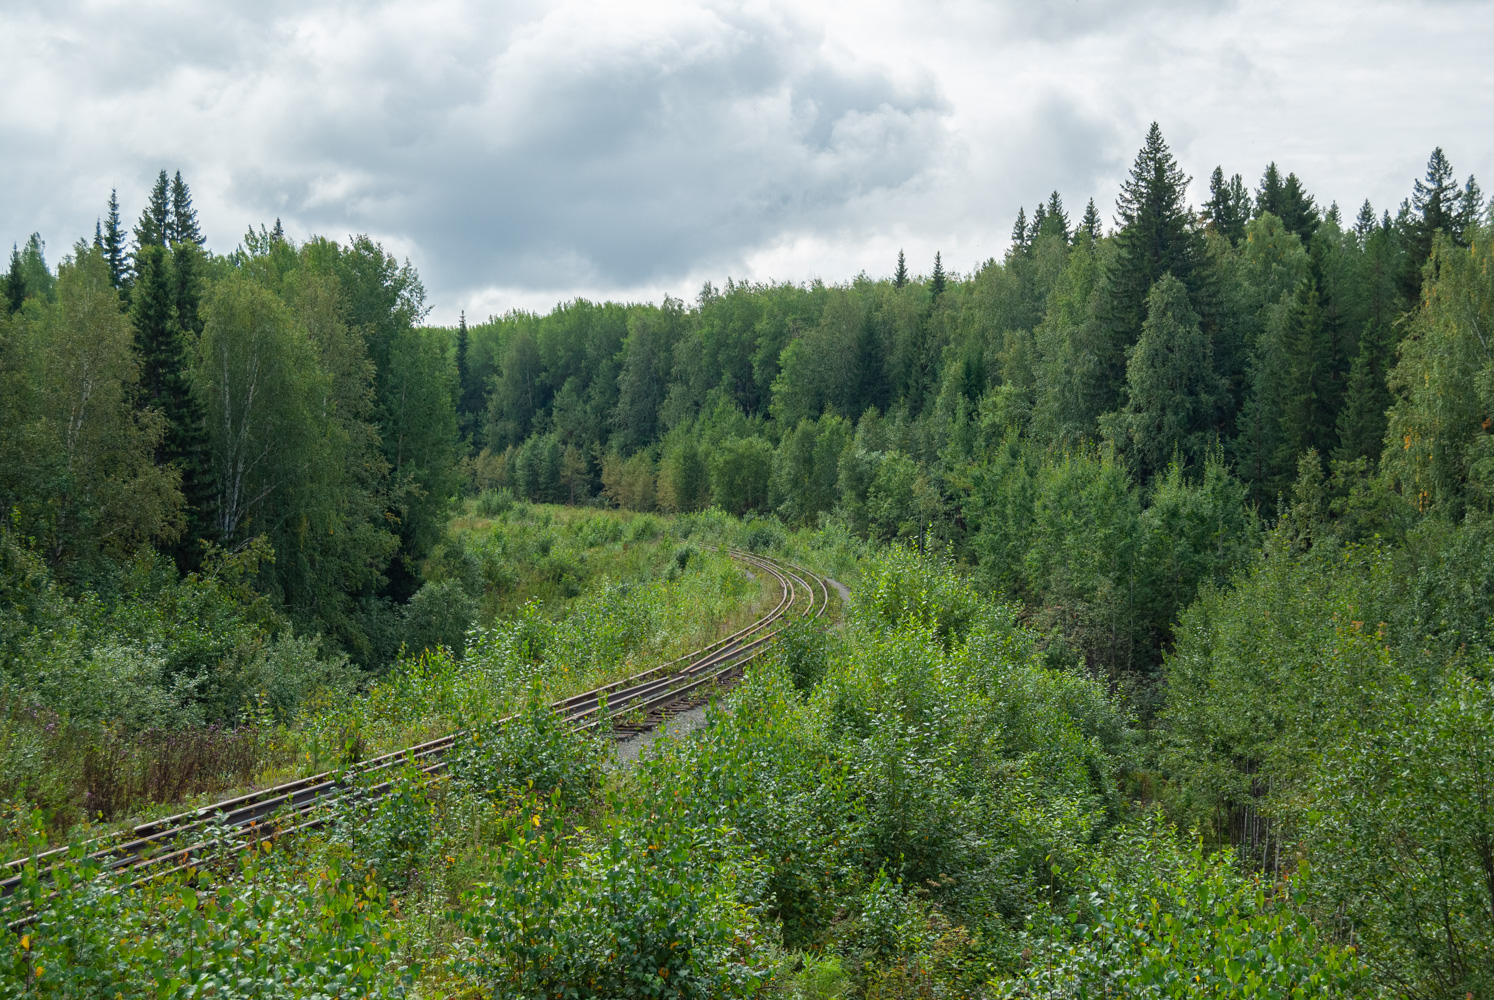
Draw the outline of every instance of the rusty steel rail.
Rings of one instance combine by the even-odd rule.
[[[390,779],[369,785],[367,781],[411,763],[433,779],[447,768],[446,756],[467,733],[462,731],[379,756],[338,771],[325,772],[237,796],[132,828],[126,842],[97,848],[86,855],[106,871],[136,874],[135,885],[183,870],[220,843],[224,833],[247,833],[255,841],[269,840],[320,827],[328,821],[328,807],[359,788],[364,798],[377,798],[392,786]],[[785,620],[798,609],[802,618],[819,619],[829,606],[829,588],[821,577],[791,563],[733,550],[729,555],[777,580],[781,597],[774,607],[751,624],[697,650],[634,675],[552,703],[551,707],[579,730],[592,730],[614,714],[651,711],[685,698],[727,677],[756,657],[787,627]],[[0,880],[0,897],[11,895],[21,883],[25,864],[43,864],[45,876],[73,849],[62,847],[7,863],[8,876]]]

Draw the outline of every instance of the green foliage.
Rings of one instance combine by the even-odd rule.
[[[542,998],[563,995],[688,998],[745,997],[754,995],[767,973],[757,920],[736,897],[751,869],[706,834],[664,822],[640,821],[610,832],[591,848],[565,836],[557,825],[543,823],[539,809],[533,812],[533,830],[515,832],[492,882],[469,894],[460,920],[476,945],[473,957],[461,963],[461,970],[501,996]]]
[[[167,431],[161,411],[136,409],[140,370],[134,353],[129,321],[121,314],[102,254],[87,248],[60,267],[55,301],[33,307],[15,321],[0,366],[12,408],[0,433],[0,494],[10,526],[57,571],[70,579],[90,580],[109,573],[110,563],[125,560],[143,546],[173,539],[181,529],[180,470],[155,464],[155,453]]]
[[[1224,390],[1214,369],[1211,345],[1200,327],[1182,282],[1168,274],[1163,276],[1148,294],[1146,318],[1138,342],[1128,350],[1126,405],[1113,417],[1102,421],[1102,427],[1143,481],[1175,459],[1196,464],[1217,441],[1218,415]]]
[[[854,596],[852,614],[855,620],[870,629],[890,629],[906,623],[926,628],[950,644],[960,638],[976,619],[979,599],[973,588],[947,562],[934,557],[923,557],[904,547],[891,546],[877,553],[862,569],[863,585]]]
[[[1359,997],[1367,985],[1366,969],[1353,948],[1339,946],[1302,911],[1298,886],[1249,877],[1226,855],[1206,856],[1200,847],[1185,854],[1172,832],[1146,826],[1121,833],[1114,855],[1089,875],[1095,888],[1030,921],[1022,935],[1023,967],[1014,979],[993,983],[994,995],[1005,997],[1080,997],[1113,994],[1131,997],[1186,998],[1205,996],[1226,998]]]
[[[1485,661],[1473,675],[1460,671],[1446,679],[1438,697],[1421,709],[1410,708],[1424,699],[1402,679],[1391,679],[1387,710],[1341,744],[1328,747],[1302,839],[1311,846],[1314,866],[1309,884],[1314,903],[1353,933],[1370,965],[1389,983],[1422,985],[1437,996],[1486,995],[1494,986],[1494,853],[1494,766],[1487,739],[1494,726],[1494,695]]]
[[[1397,399],[1390,411],[1385,444],[1385,463],[1388,471],[1420,508],[1436,505],[1455,518],[1471,506],[1488,511],[1493,445],[1494,369],[1483,334],[1494,313],[1494,278],[1489,269],[1490,243],[1487,239],[1467,250],[1453,245],[1449,239],[1437,243],[1423,289],[1425,307],[1415,315],[1415,335],[1406,339],[1390,382]]]
[[[714,504],[727,512],[738,516],[751,512],[767,510],[773,451],[769,443],[757,437],[729,438],[717,446],[710,465],[710,477]]]
[[[89,862],[72,861],[51,884],[39,881],[34,866],[29,866],[20,892],[8,899],[11,914],[22,904],[38,907],[39,918],[25,926],[0,932],[0,996],[73,998],[105,996],[135,1000],[213,996],[262,1000],[299,1000],[338,995],[401,998],[418,970],[398,961],[403,938],[385,892],[371,879],[337,861],[305,869],[277,853],[261,859],[251,850],[219,877],[206,869],[136,887],[112,883]]]
[[[1248,559],[1259,539],[1255,516],[1245,505],[1243,485],[1230,474],[1217,452],[1206,456],[1203,469],[1190,476],[1177,464],[1155,479],[1145,506],[1121,464],[1109,453],[1070,454],[1060,459],[1041,459],[1011,447],[977,472],[972,507],[979,517],[979,528],[970,542],[981,558],[977,576],[987,586],[1030,603],[1038,621],[1057,628],[1096,665],[1112,670],[1151,668],[1178,612],[1190,603],[1201,585],[1223,585]]]
[[[825,674],[828,664],[829,645],[825,630],[810,621],[796,621],[781,630],[774,646],[774,656],[782,662],[796,689],[802,692],[811,690]]]
[[[750,994],[777,968],[789,992],[877,997],[978,994],[993,976],[1009,991],[1321,995],[1358,989],[1451,996],[1488,991],[1482,733],[1494,587],[1487,221],[1478,184],[1457,185],[1440,149],[1399,214],[1322,212],[1297,176],[1268,166],[1255,199],[1217,168],[1201,216],[1184,204],[1187,179],[1154,124],[1122,188],[1112,235],[1092,201],[1074,231],[1058,193],[1018,220],[1008,254],[971,272],[886,280],[706,286],[691,306],[576,302],[449,330],[428,327],[420,277],[368,238],[292,244],[277,222],[224,258],[207,252],[186,182],[159,173],[128,262],[117,208],[52,274],[39,234],[12,250],[0,323],[0,787],[13,836],[33,805],[55,829],[187,795],[334,765],[469,726],[487,742],[460,781],[427,785],[412,774],[307,859],[359,855],[418,909],[422,949],[467,959],[468,989],[671,995]],[[600,801],[595,753],[537,715],[493,727],[526,704],[618,678],[732,630],[772,591],[728,563],[715,546],[788,554],[859,584],[843,629],[791,628],[708,734],[662,750]],[[1122,792],[1152,798],[1263,873],[1257,885],[1223,859],[1179,855],[1175,835],[1150,828],[1132,845]],[[383,944],[341,992],[396,991]],[[123,943],[128,970],[181,977]],[[207,925],[254,895],[240,876]],[[1147,725],[1145,753],[1132,753],[1128,711]],[[1085,671],[1094,669],[1129,700],[1123,711]],[[344,911],[318,896],[296,918]],[[500,886],[451,911],[474,881]],[[778,941],[812,956],[790,970]],[[1030,918],[1024,959],[1010,931]]]
[[[422,650],[444,647],[460,653],[465,646],[467,633],[476,619],[477,603],[456,580],[426,583],[411,599],[404,612],[407,649]]]
[[[505,720],[489,720],[470,728],[457,748],[450,769],[455,780],[490,798],[505,799],[531,792],[568,811],[590,802],[599,790],[604,775],[603,764],[610,748],[607,734],[577,733],[543,701],[532,700],[520,713]]]

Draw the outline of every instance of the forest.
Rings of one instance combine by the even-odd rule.
[[[1072,214],[1056,190],[1014,220],[1007,252],[964,275],[933,266],[833,283],[726,283],[656,304],[574,301],[447,328],[430,325],[421,278],[369,237],[296,239],[262,225],[224,255],[207,249],[187,182],[162,170],[132,230],[111,193],[95,230],[50,264],[41,234],[14,244],[0,312],[0,838],[14,857],[224,793],[523,713],[437,790],[409,782],[318,840],[151,888],[100,894],[84,864],[36,929],[0,940],[0,996],[119,996],[1494,997],[1494,205],[1437,148],[1399,206],[1323,207],[1296,174],[1270,162],[1255,182],[1214,167],[1202,207],[1187,203],[1188,177],[1153,124],[1106,223],[1093,200]],[[594,740],[558,731],[536,702],[693,644],[761,599],[718,546],[774,552],[846,581],[853,593],[833,628],[797,630],[750,671],[710,726],[618,776]]]

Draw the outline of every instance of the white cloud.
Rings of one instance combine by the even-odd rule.
[[[692,296],[705,279],[847,279],[860,270],[885,274],[902,246],[916,269],[928,269],[935,249],[961,271],[1003,251],[1013,215],[1057,187],[1075,215],[1092,195],[1108,220],[1116,188],[1150,120],[1159,120],[1200,197],[1216,162],[1254,182],[1269,159],[1297,172],[1322,203],[1396,205],[1438,143],[1463,173],[1494,174],[1494,68],[1481,51],[1494,31],[1494,5],[1461,3],[1379,3],[1271,2],[947,0],[913,5],[888,0],[493,4],[471,0],[209,4],[80,1],[9,4],[0,14],[0,59],[9,71],[0,100],[2,233],[13,240],[39,229],[55,249],[90,231],[113,185],[132,220],[157,169],[181,169],[193,187],[212,246],[229,250],[247,225],[282,219],[291,234],[368,232],[421,268],[438,320],[514,307],[543,308],[570,296]]]

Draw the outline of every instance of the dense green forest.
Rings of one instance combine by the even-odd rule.
[[[599,774],[592,749],[534,725],[544,759],[590,790],[579,802],[546,808],[523,788],[532,745],[505,758],[510,790],[467,789],[507,817],[486,829],[461,794],[379,819],[404,861],[375,863],[367,898],[400,927],[397,898],[430,917],[385,955],[437,996],[445,986],[548,997],[566,977],[593,977],[593,995],[1004,996],[1494,996],[1494,273],[1494,208],[1438,149],[1397,208],[1321,206],[1299,177],[1270,163],[1255,186],[1216,167],[1202,208],[1187,204],[1188,179],[1153,125],[1107,225],[1092,200],[1075,220],[1056,191],[1015,221],[1007,254],[965,275],[933,269],[845,283],[706,285],[691,304],[572,303],[450,328],[430,327],[420,278],[370,239],[296,241],[262,226],[226,256],[206,250],[185,181],[162,172],[132,233],[112,196],[98,227],[51,267],[39,234],[13,249],[0,312],[0,788],[10,843],[273,773],[468,718],[408,707],[397,726],[328,705],[353,693],[413,706],[486,685],[518,699],[544,657],[483,652],[492,636],[534,627],[542,600],[556,621],[640,621],[685,640],[667,609],[676,592],[721,614],[743,592],[722,565],[691,583],[692,545],[751,544],[833,570],[856,589],[845,624],[827,637],[801,636],[747,680],[730,723],[647,766],[620,791]],[[688,902],[697,921],[676,991],[610,977],[589,895],[623,883],[641,912]],[[183,734],[250,763],[168,794],[150,779],[102,809],[118,761],[159,758]],[[542,952],[521,923],[537,898],[572,922]],[[289,899],[309,868],[349,856],[333,837],[328,853],[265,874]],[[676,868],[628,867],[618,851],[662,843]],[[603,578],[664,578],[680,591],[611,591]],[[558,817],[549,840],[508,839],[547,808]],[[447,956],[443,973],[408,973],[415,953]],[[538,516],[536,504],[625,509],[636,517],[585,510]],[[616,649],[656,652],[640,631]]]

